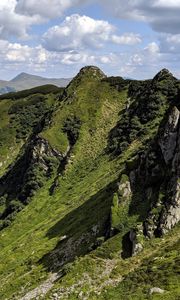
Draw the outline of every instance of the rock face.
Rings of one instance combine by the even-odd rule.
[[[131,182],[132,198],[139,199],[146,203],[146,209],[149,205],[146,218],[143,211],[141,218],[145,218],[144,223],[144,233],[150,238],[154,236],[160,236],[166,233],[174,227],[180,220],[180,111],[175,105],[171,110],[164,125],[162,125],[156,138],[147,151],[139,154],[138,163],[129,173],[129,177]],[[130,234],[130,238],[134,246],[134,252],[136,252],[136,235],[133,230]],[[128,194],[128,186],[122,185],[124,193]]]
[[[135,256],[136,255],[143,250],[143,246],[141,241],[140,243],[140,239],[143,235],[143,230],[142,226],[136,227],[138,228],[132,229],[131,230],[129,234],[129,238],[132,243],[132,256]]]
[[[178,131],[177,133],[178,124],[180,113],[177,107],[173,107],[173,108],[170,114],[166,125],[164,129],[164,131],[161,137],[160,138],[159,143],[164,159],[167,165],[171,160],[172,160],[176,146],[176,142]]]
[[[56,157],[57,158],[62,159],[63,155],[57,151],[58,150],[52,148],[46,140],[38,136],[33,140],[32,140],[29,146],[29,159],[33,161],[30,162],[33,164],[39,162],[46,171],[48,170],[47,157],[52,158]]]
[[[120,181],[118,185],[118,190],[120,198],[122,198],[120,197],[128,199],[130,198],[132,193],[131,189],[131,185],[128,177],[125,178],[122,176]],[[125,177],[125,174],[124,176]]]
[[[169,133],[169,139],[168,146],[164,153],[164,157],[167,161],[168,156],[168,163],[171,162],[170,169],[170,178],[166,194],[166,204],[160,218],[160,230],[163,234],[174,227],[180,220],[180,124],[179,117],[180,113],[178,109],[174,107],[168,121],[168,123],[166,126],[171,123],[172,126],[168,127],[172,129]]]

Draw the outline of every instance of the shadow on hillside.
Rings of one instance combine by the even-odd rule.
[[[114,139],[116,139],[119,133],[118,132],[119,122],[122,119],[126,112],[126,109],[123,109],[118,112],[119,120],[116,124],[110,131],[108,135],[107,145],[105,149],[105,151],[108,155],[109,153],[109,159],[112,160],[113,160],[118,156],[124,154],[120,151],[117,151],[119,150],[114,148],[116,148],[114,143]]]
[[[130,240],[129,235],[129,231],[123,236],[122,241],[122,251],[121,255],[122,259],[130,258],[132,255],[132,242]]]
[[[59,241],[54,249],[45,255],[43,257],[39,262],[39,263],[43,264],[48,271],[54,271],[58,270],[65,264],[72,261],[77,257],[84,255],[94,249],[100,245],[101,241],[109,237],[110,229],[110,215],[113,197],[113,194],[116,188],[115,182],[112,182],[103,189],[91,197],[83,204],[66,215],[51,228],[48,231],[46,235],[49,239],[59,236]],[[97,239],[101,237],[101,239]]]

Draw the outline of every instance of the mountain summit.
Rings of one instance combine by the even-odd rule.
[[[19,74],[10,81],[13,82],[26,79],[32,77],[30,76],[34,77],[41,78],[40,76],[32,75],[31,75],[27,73],[23,72]]]
[[[169,77],[175,78],[173,75],[168,69],[165,68],[163,69],[159,72],[158,72],[154,78],[154,79],[159,81],[164,79],[167,78],[171,78]]]
[[[86,66],[82,68],[81,69],[77,76],[80,76],[84,74],[89,74],[90,76],[97,77],[101,79],[106,77],[106,76],[101,69],[95,66]]]

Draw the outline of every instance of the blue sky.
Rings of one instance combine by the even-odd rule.
[[[180,77],[180,17],[180,0],[109,0],[4,0],[0,0],[0,64],[1,70],[0,79],[7,80],[22,72],[40,75],[47,77],[73,77],[84,65],[97,65],[108,75],[125,76],[140,79],[153,77],[161,68],[168,68],[175,76]]]

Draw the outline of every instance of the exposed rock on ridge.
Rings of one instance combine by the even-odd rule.
[[[160,145],[163,156],[166,163],[167,164],[172,160],[176,146],[176,141],[178,132],[177,131],[178,124],[179,120],[180,113],[177,107],[173,107],[173,108],[170,114],[167,122],[165,126],[164,131],[162,134],[162,135],[159,140],[159,145]]]
[[[86,66],[84,67],[80,70],[80,71],[77,76],[82,75],[87,73],[91,73],[91,76],[98,77],[101,79],[108,77],[102,72],[102,70],[95,66]]]
[[[146,201],[148,208],[148,202],[150,206],[148,215],[144,223],[144,232],[149,237],[162,235],[174,227],[180,221],[180,112],[177,107],[173,107],[170,112],[163,130],[161,128],[159,135],[155,141],[145,153],[140,154],[139,161],[139,165],[137,169],[130,172],[134,174],[133,179],[131,175],[131,186],[142,185],[141,197]]]

